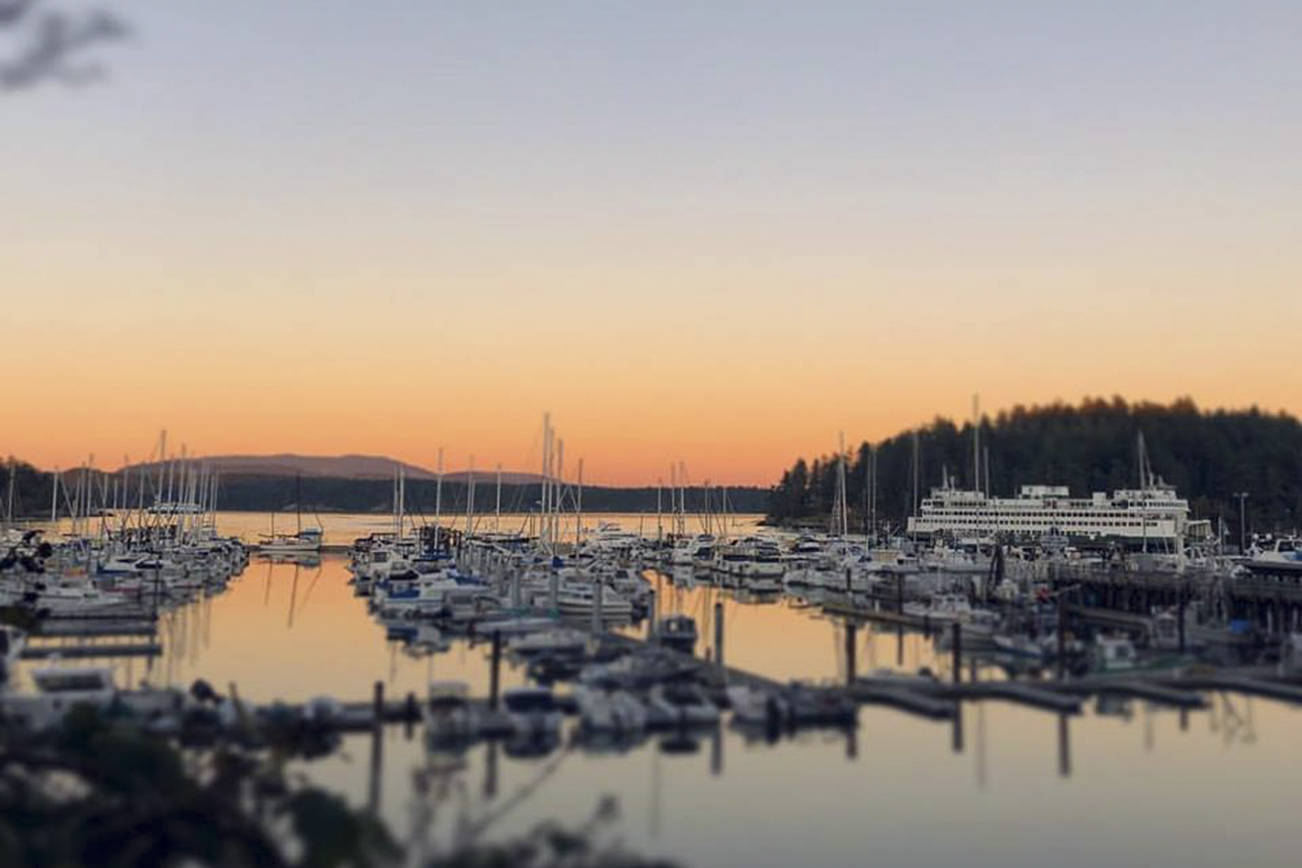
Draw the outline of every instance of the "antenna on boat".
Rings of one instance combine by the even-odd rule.
[[[978,492],[982,491],[981,478],[980,445],[980,424],[979,395],[973,394],[973,491]]]

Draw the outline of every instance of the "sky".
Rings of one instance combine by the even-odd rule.
[[[651,485],[681,459],[695,482],[772,484],[795,457],[833,451],[840,430],[852,442],[885,437],[938,415],[965,417],[977,392],[985,409],[1111,394],[1164,401],[1190,394],[1200,405],[1302,410],[1298,341],[1302,304],[1302,6],[1294,2],[803,2],[427,2],[125,0],[107,4],[132,26],[132,39],[88,52],[109,74],[84,87],[48,82],[0,93],[0,307],[5,313],[0,449],[46,467],[147,457],[160,429],[194,453],[384,454],[430,467],[441,445],[450,467],[536,468],[543,411],[566,441],[567,473],[582,455],[589,481]],[[0,33],[0,59],[13,56],[22,34]],[[86,9],[72,0],[43,0],[45,8]]]

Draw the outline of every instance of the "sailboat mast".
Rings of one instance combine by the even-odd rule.
[[[678,483],[679,487],[679,507],[680,511],[679,518],[680,525],[683,535],[687,534],[688,521],[686,501],[687,479],[687,474],[684,462],[680,461],[679,464]]]
[[[441,515],[441,508],[443,477],[443,448],[439,447],[437,455],[436,474],[436,491],[434,544],[437,551],[439,543]]]
[[[979,395],[973,394],[973,482],[972,491],[977,492],[982,490],[981,480],[980,445],[980,428]]]
[[[15,496],[16,463],[16,459],[10,455],[9,464],[9,472],[6,517],[11,526],[14,522]]]
[[[846,494],[845,444],[844,433],[840,431],[838,442],[837,496],[836,507],[836,514],[837,532],[843,538],[848,534],[848,509]]]
[[[562,508],[561,503],[563,499],[564,459],[564,438],[557,438],[557,463],[555,475],[556,495],[553,499],[553,521],[552,539],[559,540],[561,536],[560,513]]]
[[[912,433],[912,484],[911,515],[917,516],[919,507],[919,461],[920,451],[919,434],[916,428]]]
[[[500,533],[501,505],[502,467],[500,461],[496,466],[496,492],[494,533]]]
[[[577,470],[576,518],[576,524],[575,545],[577,549],[581,541],[582,515],[583,468],[583,458],[579,458]]]
[[[542,447],[542,469],[540,482],[539,525],[538,530],[541,543],[544,549],[550,549],[547,537],[547,524],[549,489],[550,451],[550,434],[549,413],[545,412],[543,418]]]
[[[467,538],[471,535],[473,523],[475,474],[474,473],[474,455],[469,455],[469,462],[467,498],[466,528],[465,533]]]
[[[657,478],[657,541],[659,542],[663,536],[662,513],[662,498],[663,478]]]
[[[870,494],[870,525],[872,540],[876,541],[877,523],[877,497],[878,475],[877,460],[878,456],[876,447],[869,445]]]
[[[675,465],[671,463],[669,469],[670,478],[669,489],[670,499],[671,531],[675,536],[679,536],[676,524],[677,516],[677,473]]]

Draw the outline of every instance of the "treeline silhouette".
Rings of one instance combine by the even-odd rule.
[[[393,480],[231,474],[219,477],[218,508],[224,510],[293,512],[299,502],[303,512],[391,512],[393,503]],[[584,512],[654,512],[658,504],[656,487],[631,488],[585,486],[581,495]],[[16,462],[14,510],[17,517],[49,518],[53,475],[24,462]],[[537,507],[541,493],[539,484],[502,484],[501,503],[502,512],[529,512]],[[769,489],[759,487],[728,487],[725,494],[730,512],[763,513],[768,505]],[[409,514],[433,516],[436,502],[436,482],[425,480],[407,480],[405,500]],[[463,482],[445,482],[442,491],[442,509],[445,515],[465,513],[470,487]],[[122,481],[122,474],[92,471],[92,507],[113,506],[113,480]],[[475,512],[490,513],[497,508],[497,489],[490,473],[487,479],[478,479],[475,486]],[[702,512],[706,507],[705,497],[700,488],[687,488],[686,505],[690,512]],[[0,518],[6,516],[9,464],[0,465]],[[139,471],[130,474],[125,505],[133,509],[138,503]],[[60,484],[67,494],[75,489],[78,470],[66,471]],[[718,512],[724,495],[717,486],[710,491],[710,509]],[[671,497],[666,489],[660,497],[662,508],[668,512]],[[59,515],[67,515],[65,495],[59,495]],[[147,484],[144,505],[154,503],[152,487]],[[573,510],[573,495],[567,495],[564,505]]]
[[[1247,492],[1248,532],[1290,530],[1302,524],[1302,423],[1292,416],[1257,409],[1201,411],[1191,398],[1181,398],[1168,405],[1147,402],[1131,404],[1117,397],[1085,400],[1079,405],[1018,406],[981,419],[982,464],[988,449],[989,489],[996,496],[1014,496],[1022,484],[1067,484],[1074,496],[1139,486],[1138,434],[1144,434],[1151,470],[1189,499],[1194,517],[1223,518],[1236,536],[1240,525],[1237,492]],[[830,516],[836,492],[836,458],[834,453],[807,461],[802,458],[784,473],[769,499],[768,519],[781,524]],[[962,487],[971,487],[974,478],[972,424],[940,418],[917,430],[921,497],[947,473]],[[912,429],[876,444],[878,522],[900,527],[912,511],[913,433]],[[862,443],[847,462],[847,502],[856,528],[867,527],[869,444]]]

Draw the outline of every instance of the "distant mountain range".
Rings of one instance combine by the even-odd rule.
[[[435,480],[437,475],[433,470],[381,456],[362,455],[318,456],[287,454],[270,455],[233,455],[201,456],[201,462],[227,476],[276,477],[301,476],[306,478],[363,479],[391,479],[397,467],[402,466],[408,480]],[[538,474],[509,471],[502,471],[501,478],[504,485],[535,485],[539,479]],[[451,483],[465,483],[472,475],[468,470],[444,473],[444,481]],[[496,481],[497,475],[495,470],[477,470],[472,474],[477,482]],[[132,465],[132,473],[141,469],[157,470],[157,463]]]
[[[434,471],[380,456],[308,456],[283,454],[262,456],[246,455],[200,456],[198,460],[220,472],[218,503],[223,510],[284,511],[300,501],[304,510],[381,513],[392,510],[392,478],[396,465],[406,470],[406,503],[411,514],[433,514],[440,499]],[[653,512],[666,502],[654,486],[622,487],[586,485],[583,492],[583,507],[586,512]],[[36,517],[49,514],[53,486],[52,475],[23,461],[16,464],[15,515]],[[145,483],[144,501],[153,503],[159,462],[132,465],[127,473],[92,470],[93,505],[111,504],[117,492],[109,480],[124,481],[134,493]],[[538,473],[502,472],[501,503],[504,513],[535,510],[541,491]],[[470,472],[445,473],[441,494],[442,507],[450,512],[464,509],[469,499]],[[764,487],[728,487],[728,504],[731,512],[756,513],[764,508],[770,491]],[[473,479],[480,488],[480,509],[497,508],[496,470],[475,470]],[[64,512],[79,484],[80,469],[61,472],[65,495],[59,511]],[[689,512],[704,509],[700,488],[690,488],[687,496]],[[0,464],[0,492],[7,490],[8,464]],[[0,520],[6,506],[0,504]]]

